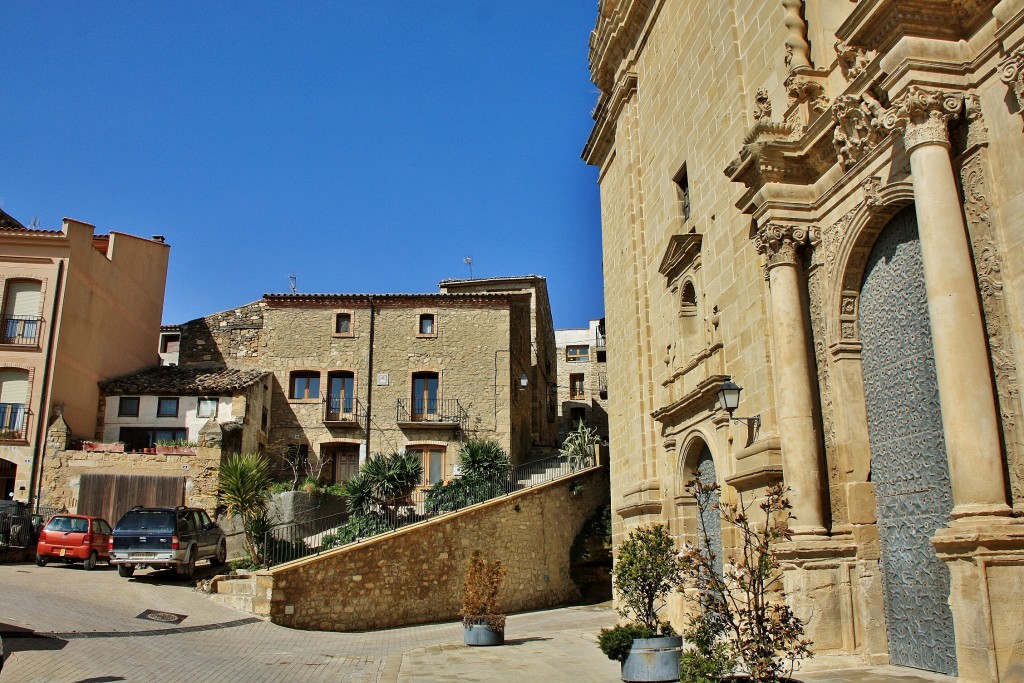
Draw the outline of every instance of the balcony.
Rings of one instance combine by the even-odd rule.
[[[468,418],[468,414],[462,407],[458,399],[433,400],[425,399],[399,399],[397,403],[396,420],[400,427],[419,427],[462,428]]]
[[[326,427],[361,427],[365,416],[365,409],[357,399],[338,396],[328,396],[325,401],[325,409],[323,421]]]
[[[28,413],[26,404],[6,403],[0,403],[0,442],[17,441],[25,441],[28,427]]]
[[[3,315],[0,321],[0,344],[9,345],[38,347],[44,320],[40,317],[29,316]]]

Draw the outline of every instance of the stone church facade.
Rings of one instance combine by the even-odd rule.
[[[1024,280],[1024,0],[601,0],[590,51],[592,75],[600,93],[583,159],[599,168],[604,256],[614,541],[641,523],[666,522],[680,542],[695,539],[699,508],[683,487],[693,476],[715,477],[728,501],[750,503],[772,482],[784,480],[794,507],[794,540],[781,548],[787,588],[822,664],[885,662],[956,675],[967,681],[1024,681],[1024,429],[1017,367],[1024,367],[1021,300]],[[759,415],[760,422],[734,420],[717,405],[716,392],[728,378],[745,388],[736,417]],[[683,605],[674,599],[668,615],[680,619]],[[720,542],[727,549],[735,540],[725,528]]]

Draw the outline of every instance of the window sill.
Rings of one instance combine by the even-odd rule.
[[[334,332],[336,333],[332,333],[332,338],[353,338],[355,337],[354,333],[348,332],[350,333],[340,333]]]
[[[436,333],[432,334],[427,334],[417,333],[416,336],[418,338],[437,338],[437,334]]]

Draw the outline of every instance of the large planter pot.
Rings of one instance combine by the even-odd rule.
[[[464,625],[464,643],[468,646],[491,646],[502,645],[504,642],[504,632],[493,631],[488,624],[473,624],[471,625]]]
[[[652,683],[657,682],[673,682],[679,680],[679,665],[682,648],[682,636],[667,636],[634,640],[628,656],[621,666],[621,677],[623,681]]]

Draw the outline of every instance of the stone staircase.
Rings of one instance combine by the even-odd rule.
[[[271,600],[270,590],[262,587],[258,577],[254,575],[222,575],[214,577],[211,583],[209,596],[213,601],[259,616],[269,616]]]

